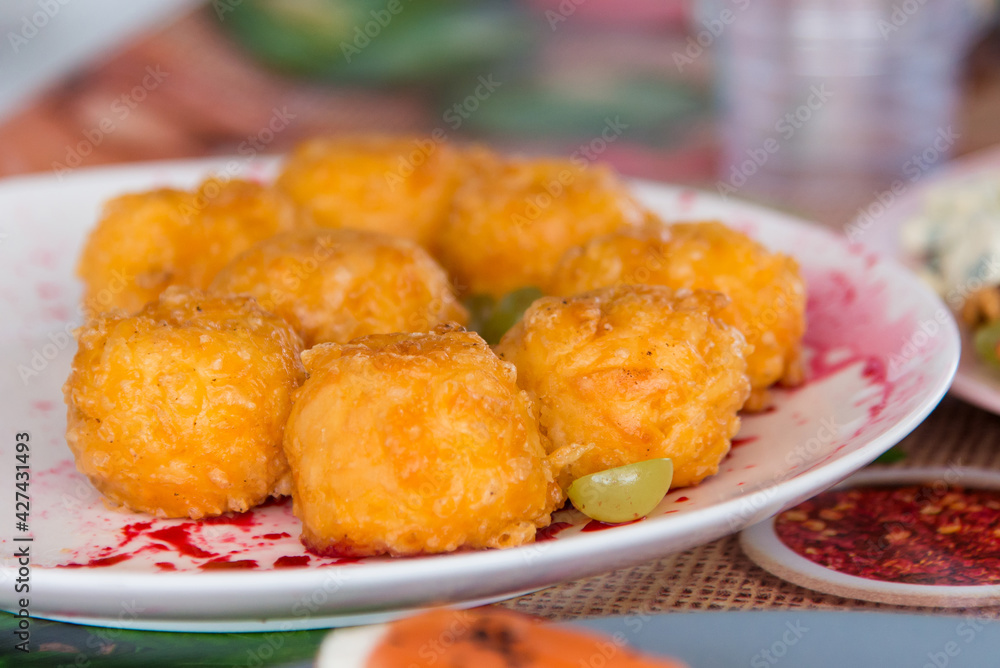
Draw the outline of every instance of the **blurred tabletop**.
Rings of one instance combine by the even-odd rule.
[[[418,87],[367,88],[358,86],[335,86],[281,76],[256,64],[220,30],[215,13],[204,7],[156,28],[97,62],[87,64],[0,122],[0,176],[49,171],[72,161],[76,166],[235,153],[240,144],[260,133],[277,109],[294,120],[267,145],[267,153],[281,153],[303,138],[321,134],[370,131],[420,134],[441,122],[436,100]],[[498,605],[554,619],[669,611],[811,608],[836,609],[906,609],[824,595],[787,583],[758,568],[743,555],[734,535],[707,545],[628,569],[556,586]],[[1000,468],[1000,418],[949,397],[900,445],[907,457],[895,466],[950,465]],[[639,141],[624,141],[601,156],[627,175],[704,186],[714,181],[717,142],[711,122],[695,114],[685,120],[684,130],[651,147]],[[995,39],[980,44],[968,60],[958,125],[962,128],[957,154],[969,153],[1000,142],[1000,50]],[[618,31],[599,39],[588,35],[562,38],[543,54],[543,66],[556,71],[582,59],[620,58],[622,52],[652,68],[675,69],[670,56],[684,40],[682,33],[669,37]],[[711,86],[706,62],[678,76],[697,95],[708,96]],[[805,212],[836,227],[848,223],[850,212]],[[500,148],[539,150],[538,142],[500,139]],[[1000,606],[965,612],[1000,618]],[[656,19],[675,29],[685,17],[663,16]],[[571,141],[541,145],[543,150],[564,151]],[[963,612],[923,608],[928,612]]]

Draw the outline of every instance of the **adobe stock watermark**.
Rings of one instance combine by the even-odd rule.
[[[927,2],[927,0],[903,0],[903,2],[892,4],[892,10],[889,14],[888,19],[880,18],[876,21],[876,25],[883,39],[888,41],[892,35],[900,30]]]
[[[439,126],[432,130],[426,138],[417,138],[413,140],[413,149],[407,154],[399,156],[393,169],[386,172],[383,177],[392,192],[407,179],[437,151],[440,146],[448,141],[449,131],[456,131],[503,85],[502,81],[497,80],[493,73],[478,76],[475,88],[467,95],[454,103],[444,111],[441,118],[447,127]]]
[[[950,126],[937,128],[935,137],[923,151],[912,155],[901,166],[900,171],[906,179],[896,179],[887,188],[873,193],[874,199],[867,205],[858,210],[854,220],[844,227],[844,232],[849,243],[857,243],[878,219],[904,194],[940,161],[947,158],[951,149],[962,135]]]
[[[187,219],[206,208],[209,201],[218,196],[222,187],[245,172],[247,167],[282,132],[289,127],[296,116],[283,105],[281,108],[273,107],[268,122],[254,134],[248,135],[237,147],[236,151],[243,159],[228,161],[221,170],[212,174],[210,179],[206,180],[203,190],[199,189],[192,204],[183,204],[180,210],[181,215]]]
[[[947,311],[942,308],[937,310],[932,318],[922,319],[917,325],[913,333],[902,339],[899,351],[890,356],[887,367],[887,379],[891,382],[897,380],[921,360],[920,354],[938,334],[951,318]]]
[[[227,14],[235,11],[240,6],[243,4],[243,0],[212,0],[212,6],[215,11],[217,17],[220,22],[224,22]]]
[[[562,0],[555,10],[550,9],[546,11],[544,15],[552,32],[556,31],[559,25],[569,19],[577,10],[581,5],[585,4],[588,0]]]
[[[569,169],[564,169],[543,184],[543,191],[526,198],[520,212],[514,212],[511,216],[511,221],[515,226],[522,228],[537,220],[576,180],[577,174]],[[603,130],[589,141],[578,146],[570,156],[569,162],[583,172],[617,141],[630,126],[622,121],[618,115],[613,119],[607,116]]]
[[[14,53],[18,54],[23,47],[49,24],[71,0],[37,0],[36,5],[38,9],[29,15],[22,18],[19,28],[8,32],[8,40]]]
[[[805,102],[786,113],[774,123],[774,131],[777,136],[770,136],[764,139],[758,147],[746,149],[747,158],[730,166],[730,178],[726,181],[718,180],[716,184],[717,193],[724,199],[738,191],[776,154],[781,150],[782,143],[792,140],[796,133],[812,120],[817,112],[831,99],[832,93],[824,84],[812,85]]]
[[[963,644],[953,639],[946,641],[939,651],[927,652],[928,661],[921,666],[921,668],[946,668],[951,665],[952,661],[961,655],[964,643],[965,647],[974,642],[979,634],[990,625],[997,621],[987,617],[977,617],[969,615],[956,625],[955,635]]]
[[[124,122],[141,103],[147,99],[148,95],[162,84],[169,76],[159,65],[153,66],[146,66],[145,74],[140,83],[113,100],[109,108],[109,114],[102,118],[96,126],[81,131],[83,137],[77,144],[66,146],[66,155],[63,162],[56,161],[52,163],[52,168],[59,180],[83,163],[85,158],[91,155],[97,147],[101,145],[107,136],[116,131],[120,123]]]
[[[737,18],[737,12],[727,7],[721,10],[716,17],[703,19],[701,23],[702,29],[693,35],[689,35],[683,52],[675,50],[672,55],[674,63],[679,72],[683,72],[685,67],[692,64],[705,53]],[[751,0],[731,0],[737,11],[742,12],[749,7]]]
[[[72,348],[75,343],[74,332],[77,326],[74,321],[69,321],[57,329],[48,333],[45,342],[31,350],[28,361],[17,364],[15,368],[23,384],[27,386],[32,379],[38,377],[48,369],[49,365],[65,351]],[[111,271],[112,276],[107,285],[97,292],[89,304],[80,304],[78,311],[84,324],[110,306],[116,296],[135,281],[135,276],[116,268]]]
[[[892,381],[896,380],[912,367],[920,364],[923,356],[921,354],[938,335],[942,327],[947,325],[952,318],[945,308],[936,309],[932,318],[922,319],[915,327],[912,333],[902,339],[898,352],[890,356],[887,368],[887,380]],[[945,303],[957,312],[971,295],[989,285],[994,285],[1000,276],[1000,257],[992,254],[982,258],[972,275],[964,282],[950,289],[945,296]]]
[[[787,622],[778,639],[756,653],[750,660],[751,668],[766,668],[777,665],[789,652],[791,648],[798,644],[810,629],[797,620]]]
[[[738,508],[728,517],[729,533],[739,531],[754,521],[762,520],[770,510],[768,508],[778,493],[777,486],[788,476],[788,471],[774,473],[770,481],[762,481],[754,487],[755,491],[742,497]],[[819,424],[813,436],[798,444],[785,455],[785,462],[793,471],[809,464],[821,453],[828,450],[837,439],[842,431],[842,425],[838,424],[835,416],[827,416],[819,419]]]
[[[339,45],[346,63],[350,64],[354,58],[362,53],[381,33],[404,9],[403,0],[388,0],[384,9],[372,9],[369,13],[371,18],[362,25],[354,26],[353,37],[351,41],[341,41]]]

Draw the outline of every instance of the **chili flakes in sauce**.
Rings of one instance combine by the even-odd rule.
[[[789,548],[819,565],[847,574],[881,581],[933,585],[983,585],[1000,583],[1000,490],[973,490],[941,484],[904,486],[871,486],[829,491],[778,515],[775,521],[776,534]]]

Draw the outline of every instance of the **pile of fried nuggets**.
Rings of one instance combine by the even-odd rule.
[[[804,328],[805,290],[795,262],[716,222],[667,225],[641,207],[614,173],[602,165],[499,157],[482,147],[440,146],[415,154],[416,141],[403,138],[362,137],[308,141],[292,153],[273,185],[209,179],[195,191],[159,190],[122,196],[108,202],[81,255],[78,271],[85,284],[85,309],[96,315],[77,331],[78,349],[64,392],[68,410],[68,442],[82,471],[112,504],[162,517],[198,518],[248,510],[271,496],[292,495],[305,546],[319,554],[398,556],[530,543],[564,501],[567,485],[580,476],[650,458],[673,458],[676,486],[693,485],[715,473],[739,427],[739,411],[766,408],[771,384],[800,382],[799,350]],[[533,285],[545,292],[493,349],[478,335],[463,328],[468,316],[456,295],[504,293]]]

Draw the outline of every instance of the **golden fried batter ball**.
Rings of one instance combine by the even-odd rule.
[[[436,325],[451,321],[466,323],[468,313],[456,300],[445,272],[420,246],[410,240],[357,230],[317,229],[287,233],[261,242],[238,257],[217,275],[210,289],[216,294],[250,294],[266,309],[282,316],[295,327],[309,347],[322,342],[344,342],[368,334],[432,330]]]
[[[557,295],[569,295],[604,286],[623,284],[656,284],[678,289],[716,290],[730,296],[732,303],[719,317],[740,329],[753,349],[746,359],[753,391],[745,410],[761,410],[769,404],[768,387],[779,381],[791,386],[801,382],[800,349],[805,326],[806,289],[795,260],[783,254],[771,252],[745,235],[716,222],[670,224],[655,224],[594,239],[581,247],[568,251],[557,267],[550,283],[550,292]]]
[[[623,184],[609,168],[601,165],[580,166],[569,160],[481,160],[457,190],[451,214],[432,250],[449,272],[462,294],[483,293],[498,297],[522,287],[543,287],[564,251],[590,239],[642,221],[642,213]]]
[[[285,321],[263,310],[251,298],[213,297],[173,286],[133,317],[118,311],[101,315],[77,330],[78,350],[63,392],[68,408],[67,439],[78,467],[111,502],[161,517],[202,517],[246,510],[273,496],[290,492],[289,469],[281,447],[284,425],[291,408],[292,393],[306,375],[298,357],[302,347],[300,338]]]
[[[295,514],[303,521],[303,544],[318,553],[356,555],[406,555],[447,552],[462,548],[510,547],[533,541],[537,527],[547,526],[552,511],[563,501],[539,433],[535,408],[528,395],[516,387],[514,366],[500,361],[477,334],[443,325],[432,333],[377,335],[359,338],[348,344],[320,344],[301,355],[310,377],[296,392],[283,443],[292,470]]]
[[[517,367],[518,385],[534,394],[540,403],[540,426],[555,448],[572,443],[593,444],[593,448],[566,469],[559,482],[565,487],[576,478],[606,469],[655,458],[672,458],[675,486],[690,486],[715,473],[740,425],[737,414],[750,392],[746,369],[744,336],[716,318],[729,302],[723,294],[704,291],[674,291],[661,286],[636,285],[604,288],[568,298],[546,297],[537,300],[497,346],[497,354]]]
[[[84,305],[89,314],[98,314],[117,307],[134,314],[172,284],[202,289],[207,288],[215,273],[234,257],[258,241],[302,225],[293,204],[279,193],[255,183],[239,180],[221,181],[209,178],[194,192],[166,189],[124,195],[106,202],[101,219],[89,235],[78,263],[77,273],[85,283]]]
[[[457,151],[449,146],[443,137],[434,135],[426,138],[408,138],[377,136],[364,136],[316,139],[300,144],[290,156],[276,182],[276,186],[287,194],[301,207],[311,213],[316,223],[325,227],[363,229],[407,238],[426,245],[435,235],[447,213],[453,193],[458,184],[461,160]]]

